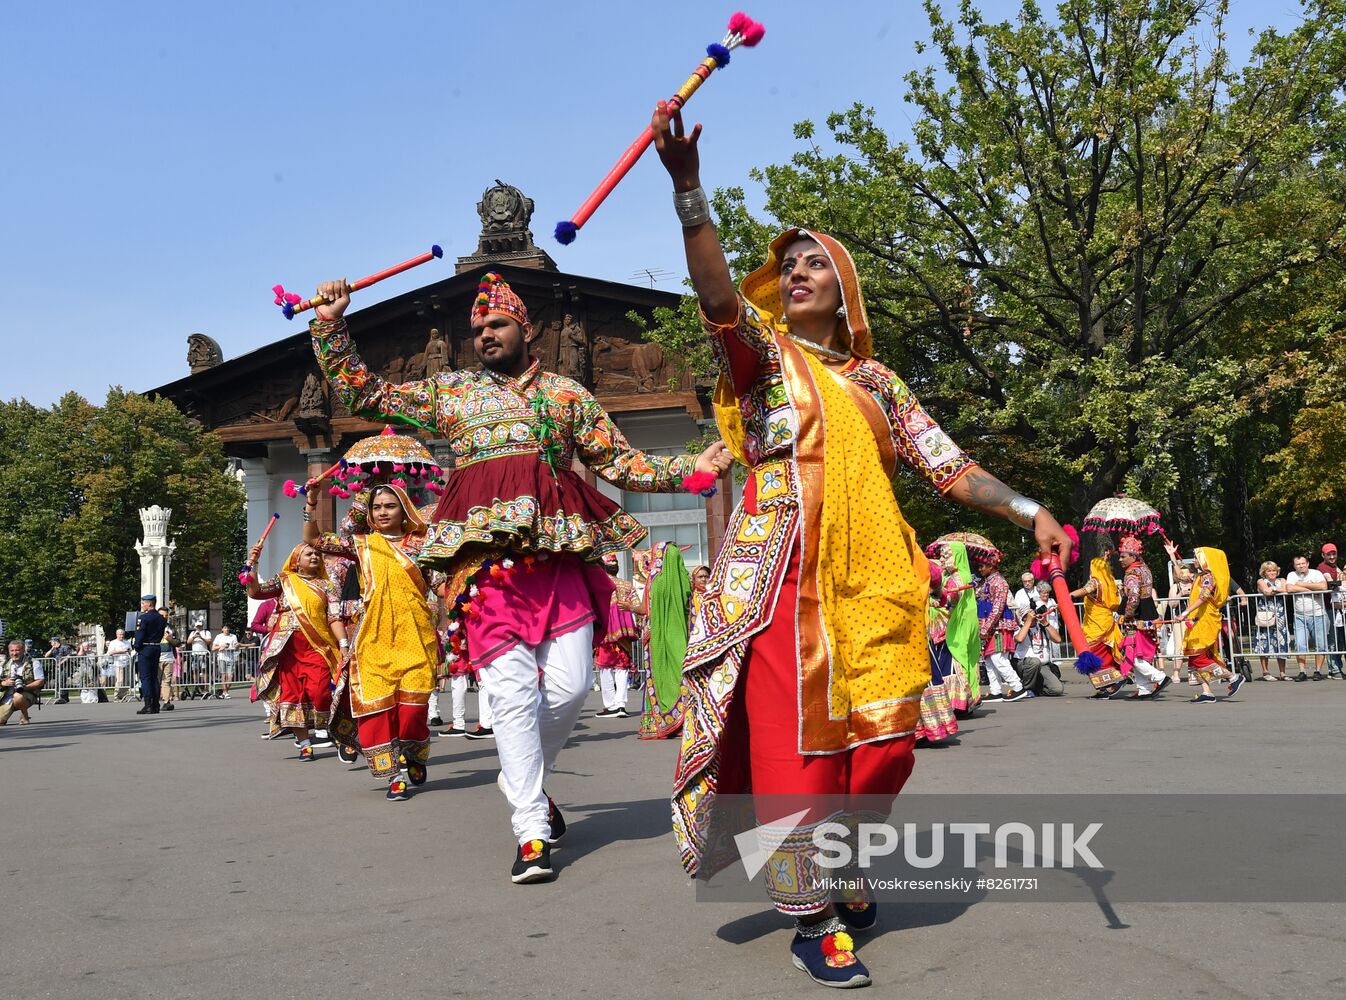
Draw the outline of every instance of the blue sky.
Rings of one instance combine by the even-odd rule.
[[[672,5],[619,2],[424,2],[42,3],[9,0],[0,39],[0,88],[5,108],[0,166],[1,396],[49,404],[70,388],[99,402],[109,383],[144,390],[185,375],[186,335],[207,332],[231,358],[297,330],[278,316],[268,289],[277,282],[307,293],[322,278],[367,274],[441,242],[447,259],[390,280],[360,296],[362,306],[451,273],[451,259],[475,249],[479,193],[499,177],[535,200],[534,232],[564,270],[624,282],[646,266],[674,274],[659,287],[677,291],[684,270],[667,178],[651,150],[568,249],[550,241],[553,222],[570,215],[646,122],[655,99],[670,95],[719,36],[736,0],[688,0]],[[895,135],[909,127],[902,75],[929,60],[913,51],[927,24],[918,3],[890,0],[837,3],[753,0],[744,8],[768,27],[761,47],[739,51],[689,104],[688,119],[703,122],[703,178],[708,187],[747,184],[749,168],[786,160],[797,148],[790,126],[862,100]],[[1294,2],[1235,0],[1228,40],[1237,60],[1247,53],[1247,27],[1292,24],[1299,15]],[[1012,17],[1017,3],[983,2],[988,18]]]

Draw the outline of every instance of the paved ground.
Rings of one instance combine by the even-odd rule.
[[[764,905],[697,903],[674,857],[666,802],[675,747],[636,740],[634,719],[610,723],[586,713],[549,786],[571,821],[554,884],[516,888],[506,878],[513,851],[491,743],[438,739],[429,783],[410,803],[387,803],[367,774],[328,755],[313,766],[298,763],[289,744],[257,739],[263,723],[246,700],[187,704],[157,719],[135,716],[129,705],[47,706],[30,726],[0,730],[0,829],[5,847],[0,896],[7,996],[129,998],[539,997],[818,997],[821,991],[787,965],[788,925]],[[889,910],[861,952],[884,995],[979,997],[1339,997],[1346,993],[1346,907],[1322,905],[1118,905],[1115,920],[1095,905],[981,902]],[[1154,704],[1093,703],[1073,684],[1067,697],[995,707],[964,727],[958,746],[920,751],[911,791],[1346,791],[1346,683],[1248,685],[1239,702],[1196,708],[1173,696]],[[1155,844],[1156,851],[1219,851],[1210,844]],[[1284,846],[1291,851],[1302,831],[1286,816]]]

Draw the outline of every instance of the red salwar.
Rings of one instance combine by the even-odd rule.
[[[329,720],[332,701],[332,675],[327,660],[309,643],[302,631],[296,630],[287,640],[277,668],[278,696],[276,716],[279,728],[324,728]]]

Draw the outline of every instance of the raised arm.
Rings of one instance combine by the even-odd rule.
[[[319,366],[339,399],[355,415],[369,419],[397,421],[436,431],[436,412],[437,384],[434,378],[392,384],[368,369],[356,351],[344,319],[344,312],[349,304],[349,285],[343,280],[324,283],[318,287],[318,294],[329,300],[329,304],[315,308],[315,317],[310,323],[313,350]]]
[[[660,101],[656,107],[651,124],[656,149],[673,182],[675,209],[683,222],[683,234],[689,274],[703,313],[712,324],[721,325],[734,324],[738,313],[738,297],[715,227],[710,220],[708,202],[700,181],[698,141],[702,125],[697,124],[690,135],[686,136],[680,111],[669,112],[665,102]]]

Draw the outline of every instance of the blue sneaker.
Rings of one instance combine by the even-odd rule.
[[[1190,701],[1191,704],[1207,704],[1214,703],[1218,700],[1215,696],[1202,693],[1194,697]]]
[[[399,776],[392,779],[389,783],[386,798],[391,801],[402,801],[409,800],[411,794],[408,782]]]
[[[834,988],[855,988],[871,985],[871,978],[867,969],[854,954],[854,942],[846,931],[838,931],[813,938],[802,938],[798,932],[791,944],[793,966],[806,973],[815,983]]]
[[[1236,674],[1229,683],[1227,697],[1231,697],[1237,693],[1245,681],[1243,674]]]

